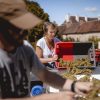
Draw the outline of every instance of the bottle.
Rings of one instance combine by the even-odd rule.
[[[34,96],[40,95],[44,93],[44,89],[43,86],[39,85],[35,85],[37,86],[33,86],[31,90],[31,94],[29,95]]]

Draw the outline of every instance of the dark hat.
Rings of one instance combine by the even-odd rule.
[[[35,26],[41,22],[42,20],[41,21],[38,17],[31,13],[27,11],[25,2],[22,0],[0,0],[0,17],[7,20],[14,25],[22,29],[29,29]]]

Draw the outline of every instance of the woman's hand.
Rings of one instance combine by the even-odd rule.
[[[75,86],[74,88],[76,93],[82,95],[84,95],[92,89],[93,85],[93,83],[89,82],[77,82],[76,81]]]
[[[74,93],[75,91],[76,94],[85,96],[85,94],[89,92],[92,88],[93,87],[93,83],[91,82],[84,82],[76,81],[75,83],[75,81],[68,79],[67,79],[63,87],[64,90],[72,91]],[[74,82],[74,84],[72,83]]]
[[[51,62],[56,61],[58,59],[58,55],[53,55],[52,59],[51,57]]]

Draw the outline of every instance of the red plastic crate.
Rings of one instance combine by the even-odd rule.
[[[95,56],[96,62],[100,62],[100,50],[96,49],[95,51],[95,55],[97,56]]]
[[[87,42],[83,43],[85,42],[59,42],[55,44],[55,54],[57,54],[59,58],[61,58],[65,61],[74,61],[75,59],[82,58],[90,56],[90,60],[93,61],[95,67],[95,53],[94,49],[95,51],[93,44],[94,43]],[[62,66],[59,66],[59,61],[56,61],[56,67],[59,69],[67,68],[66,67]]]

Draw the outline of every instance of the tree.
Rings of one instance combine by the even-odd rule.
[[[98,47],[98,42],[100,41],[100,37],[99,39],[97,36],[93,36],[88,39],[89,42],[93,42],[96,50]]]
[[[36,1],[34,1],[24,0],[27,6],[28,11],[29,11],[33,13],[41,19],[42,19],[44,23],[44,21],[49,21],[49,15],[46,13],[44,11]],[[40,23],[42,24],[38,25],[32,29],[28,31],[29,33],[28,32],[28,37],[27,37],[30,42],[31,42],[35,42],[43,36],[43,30],[42,29],[43,23]],[[35,43],[31,43],[33,44]]]

